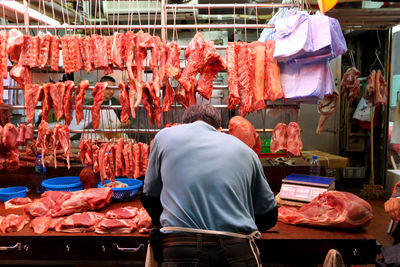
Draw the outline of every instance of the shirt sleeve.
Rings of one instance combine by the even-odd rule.
[[[144,181],[143,192],[145,195],[153,197],[159,197],[161,193],[162,186],[161,173],[161,157],[158,140],[157,136],[156,136],[152,145],[149,156],[149,162]]]
[[[266,179],[261,162],[257,159],[255,159],[255,170],[253,179],[252,190],[252,197],[254,208],[254,214],[264,214],[270,211],[277,206],[273,193]]]

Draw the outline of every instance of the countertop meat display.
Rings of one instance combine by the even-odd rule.
[[[6,216],[0,217],[0,221],[6,217],[16,218],[13,228],[8,227],[8,232],[0,234],[5,246],[19,242],[21,246],[29,248],[28,253],[23,250],[5,252],[0,254],[0,262],[11,259],[15,262],[22,260],[38,263],[45,259],[52,263],[84,262],[89,260],[93,263],[127,262],[143,265],[146,253],[146,248],[149,236],[145,229],[152,228],[146,214],[139,215],[143,210],[137,195],[133,200],[126,202],[113,202],[94,213],[103,215],[103,219],[96,223],[93,232],[90,221],[80,221],[81,228],[91,229],[87,232],[56,232],[62,223],[72,225],[66,219],[79,218],[79,214],[72,214],[67,216],[54,218],[47,216],[35,217],[29,221],[29,217],[23,215],[23,210],[13,210],[6,212],[0,204],[0,212]],[[341,228],[333,232],[329,229],[293,226],[278,221],[276,226],[269,231],[261,234],[261,238],[256,241],[261,253],[262,262],[279,263],[286,262],[296,263],[314,263],[323,262],[327,252],[327,247],[337,247],[346,263],[357,264],[365,264],[371,262],[375,259],[375,239],[361,228],[356,231]],[[304,247],[304,242],[308,242],[307,248],[313,251],[312,255],[299,248]],[[128,248],[136,253],[128,253],[118,250],[117,247]],[[296,255],[296,259],[287,258],[287,254]],[[355,248],[359,251],[357,255],[353,254]],[[33,195],[34,203],[38,200]],[[54,195],[52,198],[55,202],[57,199]],[[12,230],[20,230],[17,232],[9,232]],[[91,217],[86,215],[82,218]],[[87,210],[86,214],[92,212]],[[144,226],[149,228],[140,228]],[[19,255],[16,259],[15,255]]]
[[[371,205],[367,202],[354,194],[346,192],[332,191],[327,191],[315,198],[308,204],[305,205],[299,209],[292,207],[280,207],[278,219],[283,222],[290,224],[300,224],[314,226],[325,227],[354,228],[365,227],[370,223],[373,217]]]
[[[32,199],[28,197],[19,198],[19,197],[17,198],[13,198],[5,202],[4,203],[5,209],[11,209],[26,208],[24,207],[32,202]]]

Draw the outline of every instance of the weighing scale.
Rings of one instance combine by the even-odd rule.
[[[282,180],[282,184],[281,189],[279,195],[281,199],[291,200],[294,201],[309,202],[317,196],[325,191],[334,189],[334,178],[307,175],[297,174],[291,174]]]

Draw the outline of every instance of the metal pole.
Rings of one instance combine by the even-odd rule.
[[[214,24],[212,27],[215,29],[219,29],[240,28],[244,29],[253,28],[253,29],[260,28],[274,28],[274,25],[270,24],[226,24]],[[177,29],[209,29],[208,25],[181,24],[183,25],[151,25],[151,29],[167,29],[171,30],[176,28]],[[96,25],[95,28],[100,30],[105,29],[115,30],[122,29],[134,29],[139,30],[147,25]],[[68,29],[72,30],[85,29],[93,29],[93,26],[89,25],[68,25]],[[50,26],[44,25],[29,25],[25,28],[32,29],[39,29],[45,30]],[[14,29],[18,26],[14,25],[5,25],[1,28],[8,29]],[[66,26],[57,25],[53,27],[58,30],[64,30]]]

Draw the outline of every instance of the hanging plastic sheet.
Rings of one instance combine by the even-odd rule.
[[[269,20],[267,24],[275,24],[275,21],[279,19],[284,18],[288,16],[296,14],[297,11],[295,9],[283,8],[279,8],[278,12],[276,12],[274,16]],[[273,28],[265,28],[262,32],[258,41],[264,42],[268,40],[272,40],[273,31],[274,33],[275,29]],[[289,3],[289,1],[282,1],[282,3]]]
[[[279,62],[291,62],[297,64],[306,64],[317,61],[330,60],[342,54],[347,51],[347,46],[338,21],[322,14],[318,12],[313,16],[303,12],[298,12],[297,14],[284,18],[278,19],[275,23],[275,31],[272,38],[276,41],[276,48],[274,54],[274,58]]]
[[[281,84],[287,101],[300,101],[310,103],[316,103],[316,100],[323,99],[324,95],[333,93],[335,86],[330,66],[326,60],[322,62],[318,62],[302,65],[283,63],[280,64],[281,74]]]

